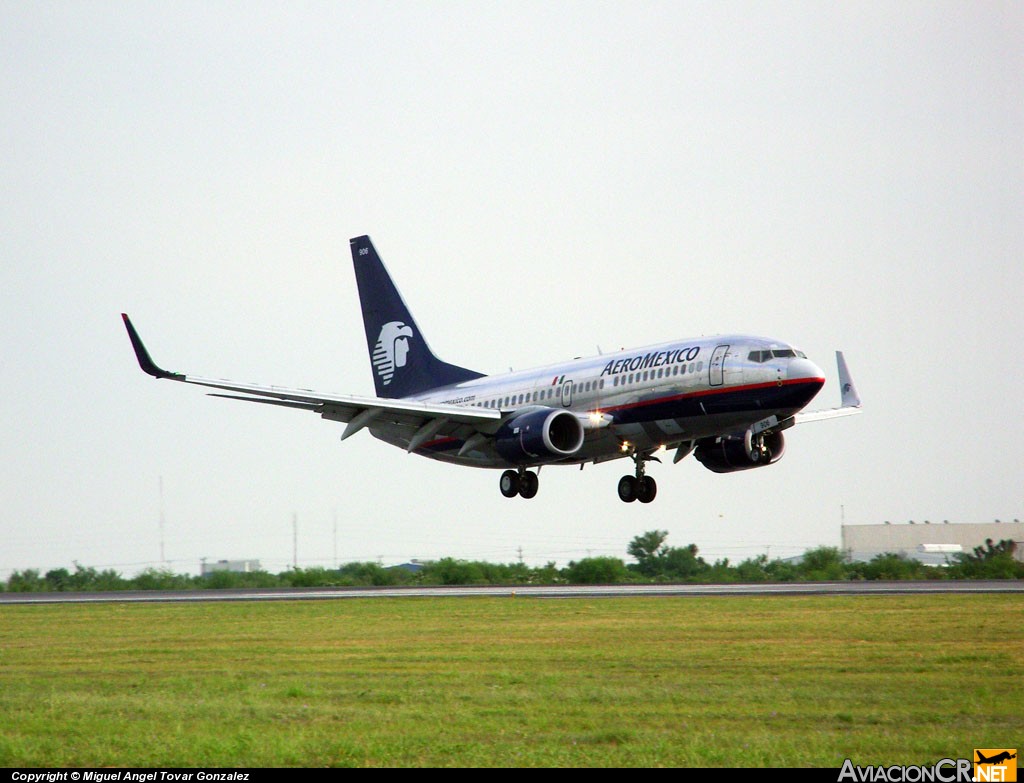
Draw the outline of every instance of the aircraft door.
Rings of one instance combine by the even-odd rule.
[[[560,392],[561,396],[561,404],[567,408],[571,406],[572,400],[573,383],[572,380],[567,380],[562,384]]]
[[[721,386],[724,382],[724,363],[730,345],[718,345],[713,352],[709,364],[709,386]]]

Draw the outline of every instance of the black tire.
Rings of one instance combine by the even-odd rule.
[[[633,476],[629,475],[625,475],[618,481],[618,497],[624,502],[630,503],[637,499],[637,479]]]
[[[529,499],[535,497],[539,488],[539,478],[537,474],[532,472],[526,471],[520,477],[519,495],[525,499]]]
[[[514,470],[506,470],[502,475],[499,482],[499,487],[503,496],[507,498],[512,498],[518,496],[520,489],[520,485],[519,474]]]
[[[653,477],[649,476],[645,476],[639,480],[637,488],[637,499],[642,503],[649,503],[653,501],[657,493],[657,485]]]

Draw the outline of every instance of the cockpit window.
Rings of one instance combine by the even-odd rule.
[[[802,358],[806,358],[806,354],[802,351],[797,350],[790,348],[777,348],[770,350],[761,350],[751,351],[748,355],[748,361],[761,363],[770,361],[773,358],[792,358],[797,357]]]

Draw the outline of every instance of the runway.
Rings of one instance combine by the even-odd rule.
[[[658,597],[721,596],[881,595],[995,593],[1024,593],[1024,580],[1005,580],[965,581],[892,581],[708,584],[497,586],[364,587],[154,591],[121,591],[82,593],[41,592],[31,593],[0,592],[0,605],[71,603],[233,602],[244,601],[320,600],[386,598],[486,597],[551,598]]]

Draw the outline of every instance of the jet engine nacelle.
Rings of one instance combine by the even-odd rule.
[[[695,457],[708,469],[717,473],[728,473],[761,467],[777,462],[783,455],[785,448],[785,441],[781,431],[754,435],[749,429],[748,431],[723,437],[719,439],[708,439],[699,443],[695,451]]]
[[[581,448],[584,438],[583,426],[579,418],[569,411],[543,408],[523,413],[502,425],[495,436],[495,448],[502,457],[510,463],[516,465],[527,463],[549,462],[573,455]]]

